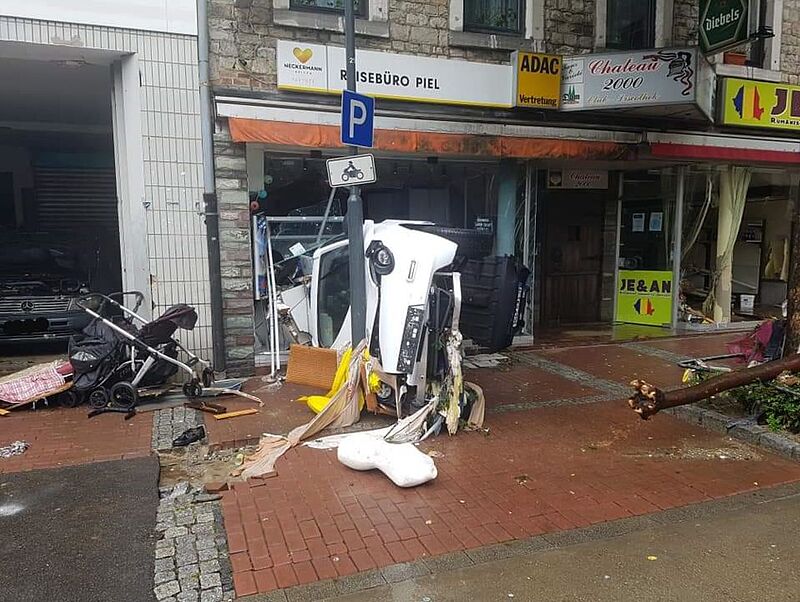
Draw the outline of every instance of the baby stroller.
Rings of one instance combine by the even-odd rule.
[[[193,307],[183,304],[174,305],[150,323],[136,313],[145,298],[141,293],[136,291],[107,295],[93,293],[80,298],[75,303],[95,319],[83,330],[83,336],[70,342],[69,357],[74,370],[73,387],[86,395],[89,405],[95,410],[131,412],[138,402],[140,389],[163,384],[181,369],[189,378],[183,383],[183,394],[190,398],[200,397],[204,387],[213,385],[213,370],[208,362],[199,358],[182,346],[174,336],[177,329],[193,330],[198,318],[196,311]],[[124,306],[122,302],[127,295],[137,299],[133,310]],[[178,351],[185,353],[189,358],[186,364],[178,359]]]

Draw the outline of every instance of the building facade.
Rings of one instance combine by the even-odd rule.
[[[184,342],[204,356],[210,356],[212,347],[206,236],[202,207],[202,166],[198,90],[197,27],[194,0],[150,0],[133,5],[111,1],[90,3],[33,1],[23,2],[0,1],[0,67],[5,83],[0,99],[4,125],[0,149],[0,172],[9,173],[15,184],[16,218],[9,228],[24,233],[77,241],[85,255],[95,255],[104,275],[98,291],[135,290],[144,293],[143,315],[155,317],[174,303],[188,303],[198,308],[198,328],[184,336]]]
[[[456,227],[491,227],[497,254],[515,254],[534,271],[528,333],[532,326],[638,320],[661,326],[692,319],[683,291],[693,287],[706,296],[733,272],[735,300],[751,295],[778,300],[786,284],[777,263],[787,234],[781,229],[797,188],[791,175],[797,166],[796,130],[765,127],[759,131],[723,123],[719,103],[726,80],[796,83],[799,2],[749,3],[749,32],[772,30],[724,53],[700,53],[700,2],[689,0],[436,0],[428,2],[374,0],[356,4],[359,90],[378,96],[375,150],[380,182],[364,189],[366,218],[421,218]],[[310,245],[340,232],[342,201],[325,186],[324,159],[345,153],[338,139],[338,94],[342,88],[342,5],[334,0],[210,0],[208,9],[212,75],[216,104],[215,166],[220,207],[220,232],[227,363],[232,372],[248,372],[267,343],[263,333],[266,280],[263,271],[264,231],[270,229],[273,251],[290,258],[292,244]],[[516,51],[563,55],[561,108],[520,106],[510,72],[519,76]],[[732,166],[759,166],[747,179],[752,195],[732,235],[733,261],[718,254],[719,215],[727,212]],[[647,296],[619,284],[638,280],[647,271]],[[661,65],[657,82],[634,77],[656,63]],[[333,207],[325,232],[314,230],[325,205]],[[646,88],[611,99],[614,86],[640,86]],[[739,222],[749,231],[749,246],[739,245]],[[316,326],[321,332],[337,328],[337,319]]]

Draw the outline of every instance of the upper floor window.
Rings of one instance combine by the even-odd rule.
[[[290,8],[297,10],[305,10],[344,13],[344,0],[290,0]],[[354,0],[355,15],[359,17],[364,17],[367,12],[367,0]]]
[[[464,31],[515,34],[522,34],[524,26],[524,0],[464,0]]]
[[[607,0],[607,16],[606,47],[623,50],[633,50],[651,48],[655,47],[656,16],[657,0]]]

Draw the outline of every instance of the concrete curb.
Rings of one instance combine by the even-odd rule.
[[[723,512],[753,508],[765,503],[800,495],[800,482],[796,482],[687,506],[675,508],[653,514],[630,517],[577,529],[546,534],[439,556],[428,557],[408,563],[398,564],[337,579],[323,581],[236,599],[242,602],[309,602],[353,593],[450,570],[483,564],[514,557],[528,556],[550,550],[565,548],[583,543],[611,538],[661,525],[707,518]]]
[[[663,410],[667,413],[692,424],[699,425],[732,438],[782,456],[788,459],[800,462],[800,444],[778,433],[772,432],[765,426],[743,423],[741,419],[733,418],[709,408],[704,408],[693,404]]]

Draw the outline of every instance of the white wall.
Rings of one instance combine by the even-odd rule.
[[[14,17],[92,25],[100,25],[130,29],[196,35],[196,0],[0,0],[0,15]]]

